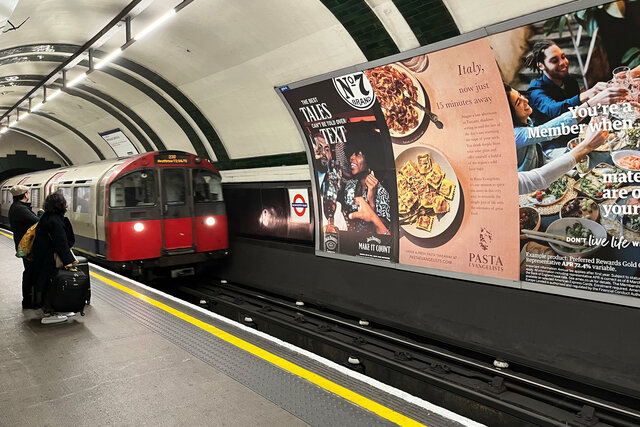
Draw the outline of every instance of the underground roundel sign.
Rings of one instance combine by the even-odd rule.
[[[290,220],[294,222],[310,222],[309,212],[308,197],[308,193],[307,189],[289,189],[290,211]]]

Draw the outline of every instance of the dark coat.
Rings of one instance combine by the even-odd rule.
[[[71,224],[67,218],[57,214],[45,212],[41,218],[36,229],[36,235],[33,248],[34,260],[34,269],[37,275],[35,286],[38,291],[43,291],[47,286],[55,271],[54,251],[61,257],[64,266],[70,264],[75,260],[70,249],[75,242],[75,238]]]
[[[19,242],[30,227],[38,221],[38,217],[31,211],[31,204],[20,201],[14,201],[10,207],[9,212],[9,220],[13,235],[15,247],[17,252]]]
[[[577,81],[570,78],[566,79],[562,88],[553,83],[545,74],[539,78],[531,81],[527,93],[529,99],[529,103],[533,110],[531,117],[536,127],[551,120],[568,111],[570,107],[575,107],[580,105],[580,89]]]

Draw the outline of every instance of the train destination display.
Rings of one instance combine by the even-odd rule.
[[[299,87],[282,92],[306,136],[316,181],[313,197],[321,213],[316,223],[320,236],[316,249],[321,252],[382,259],[410,268],[437,274],[462,273],[479,281],[566,294],[598,300],[605,294],[640,298],[640,64],[621,64],[624,55],[633,59],[633,42],[604,27],[592,49],[591,67],[580,75],[571,75],[580,63],[566,53],[571,47],[570,40],[550,40],[543,34],[531,37],[543,25],[522,27],[456,46]],[[550,20],[545,25],[564,24],[562,20]],[[637,28],[639,22],[616,22]],[[606,48],[629,48],[630,54]],[[605,300],[638,305],[624,299]]]

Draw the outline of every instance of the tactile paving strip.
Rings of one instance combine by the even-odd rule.
[[[154,306],[129,295],[97,279],[91,278],[93,295],[107,302],[176,345],[311,425],[318,426],[334,426],[339,425],[362,426],[395,425],[389,421],[303,379],[249,353],[205,331]],[[433,427],[458,426],[462,424],[411,404],[406,401],[316,362],[300,354],[243,330],[215,320],[185,306],[180,306],[180,310],[294,363],[419,422]],[[136,286],[136,291],[175,307],[175,302]]]

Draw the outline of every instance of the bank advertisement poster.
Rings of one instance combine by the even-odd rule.
[[[547,285],[549,290],[560,287],[635,297],[640,297],[640,152],[639,147],[640,125],[640,48],[640,3],[627,1],[613,3],[572,13],[556,18],[489,37],[505,86],[505,93],[512,118],[516,149],[519,189],[520,279],[528,283]],[[581,42],[565,23],[584,27]],[[574,45],[579,44],[585,54],[577,57]],[[524,37],[528,43],[519,49],[517,41]]]
[[[302,128],[314,161],[314,176],[317,191],[315,199],[319,212],[317,224],[319,232],[319,250],[328,253],[356,256],[386,261],[397,261],[396,243],[397,217],[395,174],[389,134],[380,107],[376,102],[373,90],[366,76],[361,71],[285,92],[285,96]]]
[[[564,288],[592,292],[574,294],[597,299],[602,293],[640,297],[640,49],[640,2],[624,1],[570,13],[449,48],[411,57],[347,76],[343,85],[332,79],[284,92],[304,131],[316,161],[317,201],[321,206],[321,250],[360,256],[367,243],[392,248],[388,260],[406,266],[486,277],[492,283],[506,283],[551,292]],[[348,227],[348,218],[362,215],[372,221],[373,215],[361,214],[363,202],[381,219],[367,233],[357,234]],[[342,148],[341,144],[348,139],[348,127],[357,125],[352,134],[370,142],[365,151]],[[337,186],[324,184],[326,173],[339,176]],[[371,159],[380,156],[362,168],[358,155]],[[387,201],[390,218],[378,210]],[[323,155],[323,138],[329,141],[328,155]],[[331,245],[335,233],[339,244]]]

